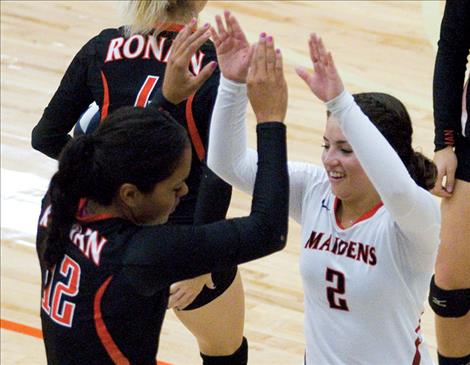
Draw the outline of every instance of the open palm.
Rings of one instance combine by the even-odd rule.
[[[252,47],[248,42],[244,33],[235,17],[229,11],[225,11],[224,15],[226,27],[224,25],[221,16],[216,15],[217,31],[211,27],[212,36],[216,49],[219,66],[224,77],[231,80],[239,82],[246,82],[246,78],[250,62],[252,51]]]
[[[303,68],[296,68],[297,73],[306,83],[317,97],[324,102],[331,100],[340,94],[344,88],[342,81],[336,69],[331,53],[326,51],[326,49],[320,37],[319,37],[314,33],[310,36],[309,43],[310,56],[314,67],[314,72],[312,73]]]

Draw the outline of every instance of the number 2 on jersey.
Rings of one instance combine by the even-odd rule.
[[[339,295],[345,295],[345,277],[343,273],[339,271],[330,268],[326,268],[326,280],[336,285],[334,286],[327,287],[327,297],[329,304],[330,308],[340,310],[349,311],[346,299],[339,297]]]
[[[53,277],[52,277],[48,286],[44,290],[42,300],[42,309],[57,323],[63,326],[70,327],[72,326],[73,317],[76,305],[70,301],[64,300],[62,302],[62,297],[65,296],[72,297],[77,295],[79,290],[81,269],[77,262],[65,255],[61,263],[59,270],[60,274],[67,279],[65,283],[58,280],[53,286]],[[54,276],[56,269],[50,274]]]

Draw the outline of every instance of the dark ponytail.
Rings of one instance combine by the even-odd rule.
[[[111,114],[92,135],[81,136],[70,141],[61,153],[59,160],[59,168],[52,178],[49,189],[51,209],[47,238],[39,253],[43,267],[50,269],[62,258],[71,228],[75,221],[80,199],[85,198],[104,206],[109,206],[123,183],[132,183],[143,193],[151,192],[157,183],[169,177],[177,167],[185,151],[190,145],[186,130],[169,116],[151,108],[124,107]]]
[[[437,175],[437,171],[436,167],[432,161],[419,152],[414,151],[412,145],[412,138],[413,130],[410,117],[405,107],[399,100],[388,94],[373,92],[353,94],[353,96],[356,102],[362,110],[387,140],[397,153],[406,167],[411,176],[417,185],[427,190],[431,189],[434,185]]]
[[[39,253],[42,257],[41,261],[49,270],[62,258],[64,251],[64,244],[68,239],[68,234],[73,223],[76,215],[80,198],[88,195],[87,177],[93,164],[94,150],[94,138],[90,135],[85,135],[69,142],[63,150],[59,159],[59,169],[52,177],[49,188],[49,193],[51,205],[51,211],[46,240],[45,245],[43,245],[44,251]]]
[[[434,163],[420,152],[415,151],[410,161],[408,169],[410,174],[417,184],[424,189],[429,190],[433,188],[435,184],[437,175],[437,169]]]

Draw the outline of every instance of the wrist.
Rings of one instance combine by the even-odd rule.
[[[181,96],[171,93],[171,91],[166,90],[165,85],[163,85],[162,90],[162,95],[165,100],[170,103],[174,105],[177,105],[184,101],[187,98],[183,97],[183,99]]]

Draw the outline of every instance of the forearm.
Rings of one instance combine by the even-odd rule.
[[[219,176],[232,185],[250,194],[252,193],[255,180],[257,155],[256,151],[247,149],[246,124],[246,111],[248,100],[246,93],[246,85],[234,82],[221,77],[218,93],[212,117],[210,131],[208,155],[207,162],[209,167]]]
[[[453,146],[461,131],[460,122],[462,110],[462,93],[468,53],[470,48],[470,3],[465,0],[454,0],[452,1],[447,1],[442,22],[440,36],[435,64],[433,82],[433,95],[435,130],[435,145],[437,151],[447,146]]]
[[[194,218],[194,223],[198,225],[210,223],[224,219],[230,204],[231,195],[232,191],[232,187],[221,179],[204,164],[203,168],[200,185],[198,193]]]

